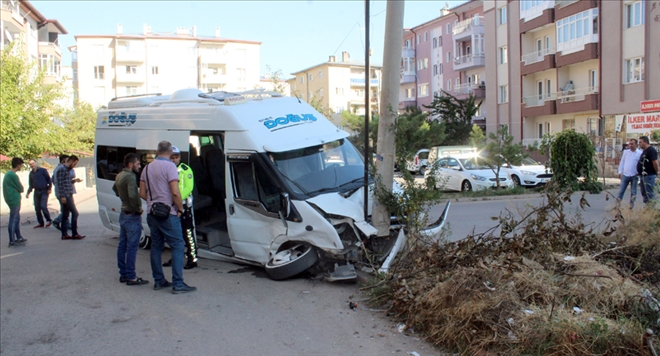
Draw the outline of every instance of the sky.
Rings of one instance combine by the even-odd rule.
[[[220,37],[261,42],[260,59],[261,75],[268,73],[268,66],[273,71],[281,71],[284,78],[290,78],[292,73],[328,61],[329,55],[335,55],[340,61],[342,51],[347,51],[352,60],[364,61],[365,47],[365,2],[361,0],[341,1],[319,0],[273,1],[46,1],[31,0],[32,4],[47,18],[58,20],[69,33],[59,38],[63,56],[62,65],[71,65],[71,55],[67,47],[75,45],[75,35],[108,35],[117,33],[117,24],[123,24],[123,34],[142,34],[143,23],[149,25],[154,33],[171,33],[178,27],[189,27],[196,26],[198,35],[214,36],[216,26],[220,28]],[[446,3],[453,7],[465,1],[420,1],[406,0],[404,8],[404,28],[414,27],[440,16],[440,10]],[[372,50],[371,64],[378,65],[383,62],[383,46],[385,30],[386,1],[372,1],[370,3],[370,42]]]

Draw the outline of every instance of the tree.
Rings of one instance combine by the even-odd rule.
[[[319,95],[320,91],[318,91],[313,94],[311,100],[310,98],[309,104],[316,110],[322,114],[327,117],[330,117],[333,113],[333,112],[330,108],[326,107],[324,107],[322,102],[323,98],[323,97]]]
[[[364,146],[365,139],[364,132],[364,115],[358,115],[345,109],[341,114],[342,120],[340,124],[353,133],[348,139],[362,152],[365,153]],[[379,119],[378,115],[372,115],[369,125],[369,139],[373,146],[371,152],[376,152],[376,145]]]
[[[425,107],[431,109],[430,113],[432,117],[436,117],[445,123],[445,129],[446,137],[442,145],[460,145],[465,144],[469,141],[470,133],[472,129],[472,117],[478,113],[479,109],[483,102],[476,103],[476,99],[471,93],[466,100],[461,100],[444,91],[442,96],[435,95],[433,101],[430,105]]]
[[[286,91],[286,87],[285,82],[281,79],[282,75],[282,74],[281,70],[273,71],[269,65],[266,66],[268,73],[268,77],[272,80],[273,90],[283,95],[284,95]]]
[[[484,147],[486,143],[487,138],[484,134],[484,132],[478,125],[474,124],[473,125],[472,130],[470,133],[470,137],[469,141],[471,146],[480,149]]]
[[[35,61],[29,62],[21,52],[13,50],[15,46],[22,47],[21,41],[15,41],[4,49],[1,56],[0,97],[0,153],[10,157],[36,158],[51,148],[53,143],[60,139],[57,134],[58,130],[51,118],[57,116],[60,109],[56,102],[64,94],[60,84],[43,84],[44,71],[39,69]]]
[[[445,139],[445,123],[430,118],[428,113],[424,112],[419,108],[410,106],[406,108],[404,112],[397,116],[395,121],[396,139],[396,154],[399,167],[404,167],[406,161],[410,159],[419,149],[440,145]]]
[[[68,149],[91,153],[94,149],[95,131],[97,114],[90,104],[85,102],[76,102],[73,108],[66,111],[62,119],[68,143]],[[58,150],[58,152],[63,152],[68,150],[66,148],[62,150]]]
[[[520,165],[524,156],[522,143],[513,144],[514,137],[510,135],[508,125],[502,125],[496,133],[490,132],[487,140],[477,140],[478,133],[474,135],[478,150],[497,178],[499,178],[501,167],[507,162],[512,165]],[[496,182],[497,188],[501,187],[499,179]]]
[[[651,132],[651,140],[656,142],[660,142],[660,130],[655,130]]]
[[[587,190],[593,193],[597,193],[602,190],[602,186],[597,180],[597,176],[596,153],[594,144],[586,134],[580,133],[570,130],[565,130],[552,136],[545,137],[541,146],[541,153],[544,154],[550,149],[550,160],[549,165],[553,172],[553,177],[552,182],[560,189]]]

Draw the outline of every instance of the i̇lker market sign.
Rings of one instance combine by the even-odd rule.
[[[641,133],[650,134],[650,132],[656,130],[660,130],[660,113],[652,113],[648,114],[637,114],[627,115],[626,119],[627,127],[627,133]]]

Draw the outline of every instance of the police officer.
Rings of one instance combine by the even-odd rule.
[[[184,210],[181,216],[181,222],[183,237],[187,250],[186,254],[187,262],[183,269],[191,269],[197,267],[197,248],[194,230],[194,219],[192,206],[193,202],[192,194],[194,183],[194,178],[192,169],[186,164],[181,162],[181,155],[180,151],[176,146],[172,146],[172,154],[170,159],[177,167],[179,175],[179,188],[182,197]],[[163,264],[163,266],[171,266],[171,260]]]

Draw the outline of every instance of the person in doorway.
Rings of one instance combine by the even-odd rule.
[[[20,218],[21,196],[24,189],[17,174],[16,173],[22,169],[24,162],[21,158],[15,157],[11,160],[12,169],[5,174],[2,185],[3,191],[3,197],[10,210],[8,227],[9,241],[9,247],[22,246],[27,240],[22,237],[20,230]]]
[[[183,241],[180,216],[183,212],[183,204],[178,185],[178,172],[176,167],[170,160],[172,153],[172,144],[167,141],[161,141],[157,148],[157,158],[143,169],[140,179],[140,197],[147,201],[148,214],[147,219],[151,234],[152,243],[150,255],[152,274],[155,281],[154,290],[159,290],[172,286],[172,294],[178,294],[196,291],[196,287],[185,285],[183,278]],[[166,241],[171,248],[172,258],[172,283],[168,282],[163,273],[161,262],[162,252]],[[151,212],[155,203],[160,203],[169,207],[169,215],[162,220]]]
[[[34,228],[42,228],[51,226],[52,222],[48,208],[48,198],[52,190],[51,178],[46,169],[39,167],[34,159],[31,159],[27,162],[31,169],[29,176],[28,188],[26,198],[29,198],[30,193],[34,190],[34,194],[33,198],[34,202],[34,206],[38,223]],[[46,224],[44,224],[44,217],[46,220]]]
[[[643,151],[638,162],[637,169],[641,182],[641,187],[640,187],[644,203],[653,203],[654,197],[655,180],[660,172],[660,168],[658,162],[658,154],[655,148],[650,145],[649,139],[646,135],[639,138],[639,146]]]
[[[178,184],[183,203],[183,212],[181,216],[181,222],[183,238],[186,248],[186,254],[187,261],[183,269],[191,269],[197,267],[197,248],[194,229],[194,218],[192,206],[193,202],[192,195],[194,184],[194,178],[192,170],[189,166],[181,162],[181,157],[180,150],[173,145],[170,160],[177,166],[179,182]],[[172,260],[170,260],[162,265],[164,266],[171,266]]]
[[[58,170],[56,177],[57,197],[61,204],[62,209],[61,234],[62,240],[70,240],[68,239],[79,240],[86,237],[79,234],[77,228],[77,222],[79,214],[75,205],[73,196],[74,192],[74,181],[71,177],[70,171],[74,169],[79,160],[77,156],[73,155],[68,157],[63,169]],[[68,221],[70,214],[71,216],[71,227],[72,235],[67,235]]]
[[[617,198],[619,202],[622,200],[628,185],[630,184],[631,188],[630,203],[630,209],[634,208],[634,203],[636,198],[638,181],[637,164],[642,153],[642,152],[637,146],[638,144],[636,139],[630,139],[628,145],[628,149],[624,150],[621,159],[618,170],[618,175],[621,182]]]
[[[142,203],[138,191],[137,178],[140,168],[140,159],[138,155],[134,153],[128,153],[124,159],[124,168],[116,177],[113,189],[116,195],[120,197],[121,203],[121,211],[119,219],[120,227],[119,245],[117,251],[117,258],[120,277],[119,281],[128,285],[143,285],[149,283],[149,281],[136,276],[135,267],[137,251],[139,246],[139,242],[142,232]]]

